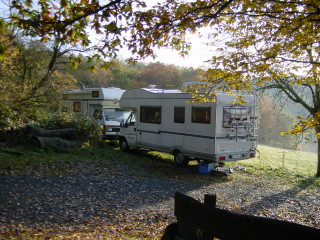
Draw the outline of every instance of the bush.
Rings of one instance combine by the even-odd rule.
[[[59,114],[53,114],[42,117],[37,120],[37,122],[32,122],[32,126],[43,128],[48,130],[68,128],[72,128],[76,129],[76,134],[75,138],[80,141],[84,142],[88,142],[92,145],[97,143],[101,140],[102,134],[102,130],[100,125],[93,121],[87,116],[76,116],[73,114],[61,113]]]

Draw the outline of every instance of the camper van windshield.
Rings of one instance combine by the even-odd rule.
[[[106,121],[119,121],[117,122],[125,121],[129,116],[131,112],[132,111],[120,109],[104,109],[104,116]]]

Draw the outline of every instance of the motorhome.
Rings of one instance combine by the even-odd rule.
[[[200,104],[190,103],[192,99],[190,94],[176,90],[148,89],[131,89],[124,92],[120,100],[120,107],[132,110],[132,112],[128,118],[122,125],[119,141],[121,150],[127,150],[131,147],[135,147],[172,153],[175,161],[177,165],[187,165],[190,159],[201,160],[208,162],[221,163],[228,161],[233,161],[251,158],[255,157],[256,151],[258,128],[257,129],[258,111],[255,94],[246,94],[242,95],[245,104],[241,105],[234,104],[234,96],[231,96],[226,93],[218,93],[215,102],[199,103]]]
[[[118,138],[120,130],[120,122],[124,120],[129,116],[131,111],[122,109],[119,106],[119,101],[121,97],[125,90],[118,88],[111,87],[107,88],[89,88],[73,90],[67,90],[63,91],[60,103],[60,112],[74,113],[76,115],[81,115],[88,116],[99,124],[103,125],[103,135],[104,139],[114,139]]]

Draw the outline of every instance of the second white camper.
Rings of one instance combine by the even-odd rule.
[[[119,107],[119,101],[121,97],[125,90],[118,88],[112,87],[107,88],[90,88],[71,90],[66,90],[62,92],[62,98],[60,102],[60,112],[72,113],[76,115],[82,115],[87,116],[103,126],[103,135],[104,139],[117,139],[120,131],[120,122],[128,117],[130,113],[130,110],[124,110]]]
[[[188,164],[190,158],[218,163],[220,162],[241,160],[255,157],[256,150],[257,130],[257,109],[255,95],[243,95],[246,105],[233,105],[234,97],[223,93],[219,93],[215,102],[196,104],[187,103],[191,98],[190,94],[175,90],[149,89],[131,89],[124,92],[120,100],[120,107],[132,110],[131,114],[127,120],[123,122],[119,140],[121,149],[126,150],[130,147],[137,147],[172,153],[177,165],[184,165]]]

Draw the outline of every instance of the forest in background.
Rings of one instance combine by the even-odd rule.
[[[48,114],[57,113],[58,109],[61,91],[67,89],[74,89],[94,87],[117,87],[125,89],[155,85],[159,88],[176,88],[180,89],[185,82],[196,82],[202,79],[197,69],[180,67],[159,62],[147,63],[140,62],[130,63],[114,58],[106,62],[91,60],[80,52],[74,57],[74,52],[56,57],[56,63],[51,73],[49,80],[44,81],[47,73],[47,68],[55,53],[49,45],[32,39],[27,40],[17,37],[10,39],[9,34],[3,33],[0,37],[7,42],[6,47],[6,54],[1,55],[0,68],[0,83],[2,87],[0,91],[0,129],[14,129]],[[294,116],[278,103],[274,101],[272,97],[264,93],[260,98],[260,120],[259,143],[272,146],[289,149],[312,151],[314,145],[308,146],[300,143],[296,136],[287,135],[281,136],[279,132],[289,130]]]

